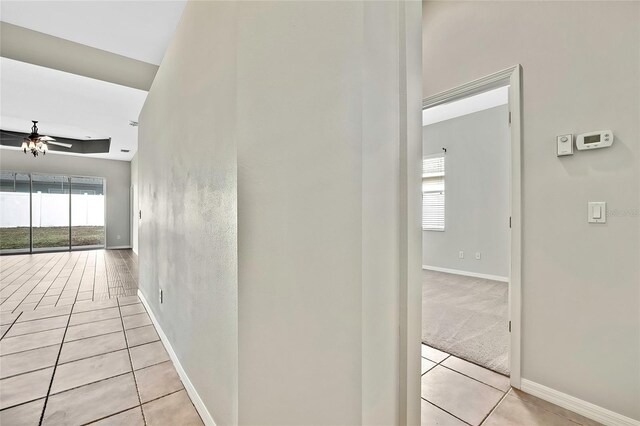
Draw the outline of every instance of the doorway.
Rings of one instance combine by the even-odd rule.
[[[521,67],[515,66],[423,100],[422,247],[422,358],[421,399],[423,419],[481,424],[512,387],[520,388],[520,333],[521,131],[520,111]]]
[[[98,177],[91,177],[12,172],[3,171],[0,175],[0,254],[29,253],[100,248],[105,248],[105,179]]]
[[[425,109],[423,115],[423,219],[422,228],[423,308],[422,341],[428,345],[504,375],[509,376],[508,296],[509,252],[509,165],[508,86],[503,86],[464,98]]]

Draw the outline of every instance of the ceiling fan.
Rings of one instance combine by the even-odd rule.
[[[48,148],[48,144],[55,145],[70,149],[73,144],[58,142],[52,137],[39,134],[37,125],[38,121],[32,120],[33,124],[31,128],[31,133],[23,139],[21,147],[26,154],[28,149],[36,158],[40,152],[41,154],[46,155]]]
[[[14,147],[33,154],[35,148],[36,156],[40,153],[59,152],[63,152],[75,155],[81,155],[102,154],[110,152],[111,138],[92,138],[88,136],[84,139],[78,139],[60,136],[48,135],[47,136],[38,134],[37,121],[34,121],[30,133],[17,132],[13,130],[0,129],[0,146]]]

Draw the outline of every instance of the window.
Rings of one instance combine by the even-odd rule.
[[[423,209],[422,226],[423,230],[444,231],[445,223],[445,154],[436,154],[423,157],[423,176],[422,181],[423,203]]]

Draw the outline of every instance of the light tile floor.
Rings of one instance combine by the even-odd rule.
[[[97,301],[122,296],[137,295],[138,257],[130,250],[91,250],[67,252],[12,255],[0,257],[0,310],[3,314],[16,313],[38,309],[65,306],[70,306],[79,301]]]
[[[0,340],[0,425],[79,425],[93,423],[107,425],[202,425],[202,421],[190,400],[149,317],[137,296],[127,296],[98,301],[79,301],[72,305],[39,309],[18,313],[2,311],[2,336]]]
[[[600,424],[563,408],[511,388],[508,377],[499,374],[423,344],[422,349],[421,410],[422,426],[463,426],[467,425],[478,426],[575,426],[579,425],[592,426]]]

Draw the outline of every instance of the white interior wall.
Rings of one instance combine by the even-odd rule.
[[[138,178],[139,202],[142,218],[139,222],[139,287],[189,379],[217,426],[238,424],[238,284],[236,130],[235,124],[236,58],[236,2],[193,2],[188,2],[139,117]],[[164,303],[159,302],[159,288],[164,291]]]
[[[0,168],[4,171],[9,171],[50,174],[71,175],[101,177],[106,180],[105,202],[106,206],[106,247],[130,247],[130,213],[129,192],[131,175],[129,162],[125,161],[109,160],[66,155],[57,155],[51,152],[46,155],[35,158],[18,150],[6,149],[0,149]]]
[[[409,412],[402,407],[408,395],[419,395],[419,290],[420,4],[352,2],[189,2],[140,116],[139,181],[142,218],[140,225],[140,287],[199,395],[218,424],[395,424],[404,419],[419,423],[419,400],[411,398]],[[399,341],[413,341],[412,352],[401,359]],[[415,316],[414,327],[399,322],[403,310]],[[165,303],[156,301],[159,287],[165,290]],[[410,151],[413,166],[400,166]],[[401,193],[409,186],[414,197],[408,200]],[[416,256],[408,263],[408,250]],[[202,124],[208,129],[203,139]]]
[[[427,1],[423,10],[423,76],[425,97],[520,63],[523,68],[523,166],[522,377],[640,421],[640,261],[640,228],[638,212],[640,205],[640,78],[640,3],[608,1],[545,2],[532,1],[516,2],[449,2]],[[556,158],[556,135],[580,133],[611,128],[616,136],[613,147]],[[606,201],[609,213],[607,225],[587,224],[587,201]]]
[[[509,221],[510,140],[508,120],[508,105],[503,105],[428,125],[423,127],[423,155],[440,154],[443,148],[447,149],[445,158],[445,231],[424,230],[422,234],[423,266],[499,277],[506,281],[509,274]],[[480,260],[475,258],[476,251],[480,253]],[[463,259],[459,258],[459,251],[464,252]]]

